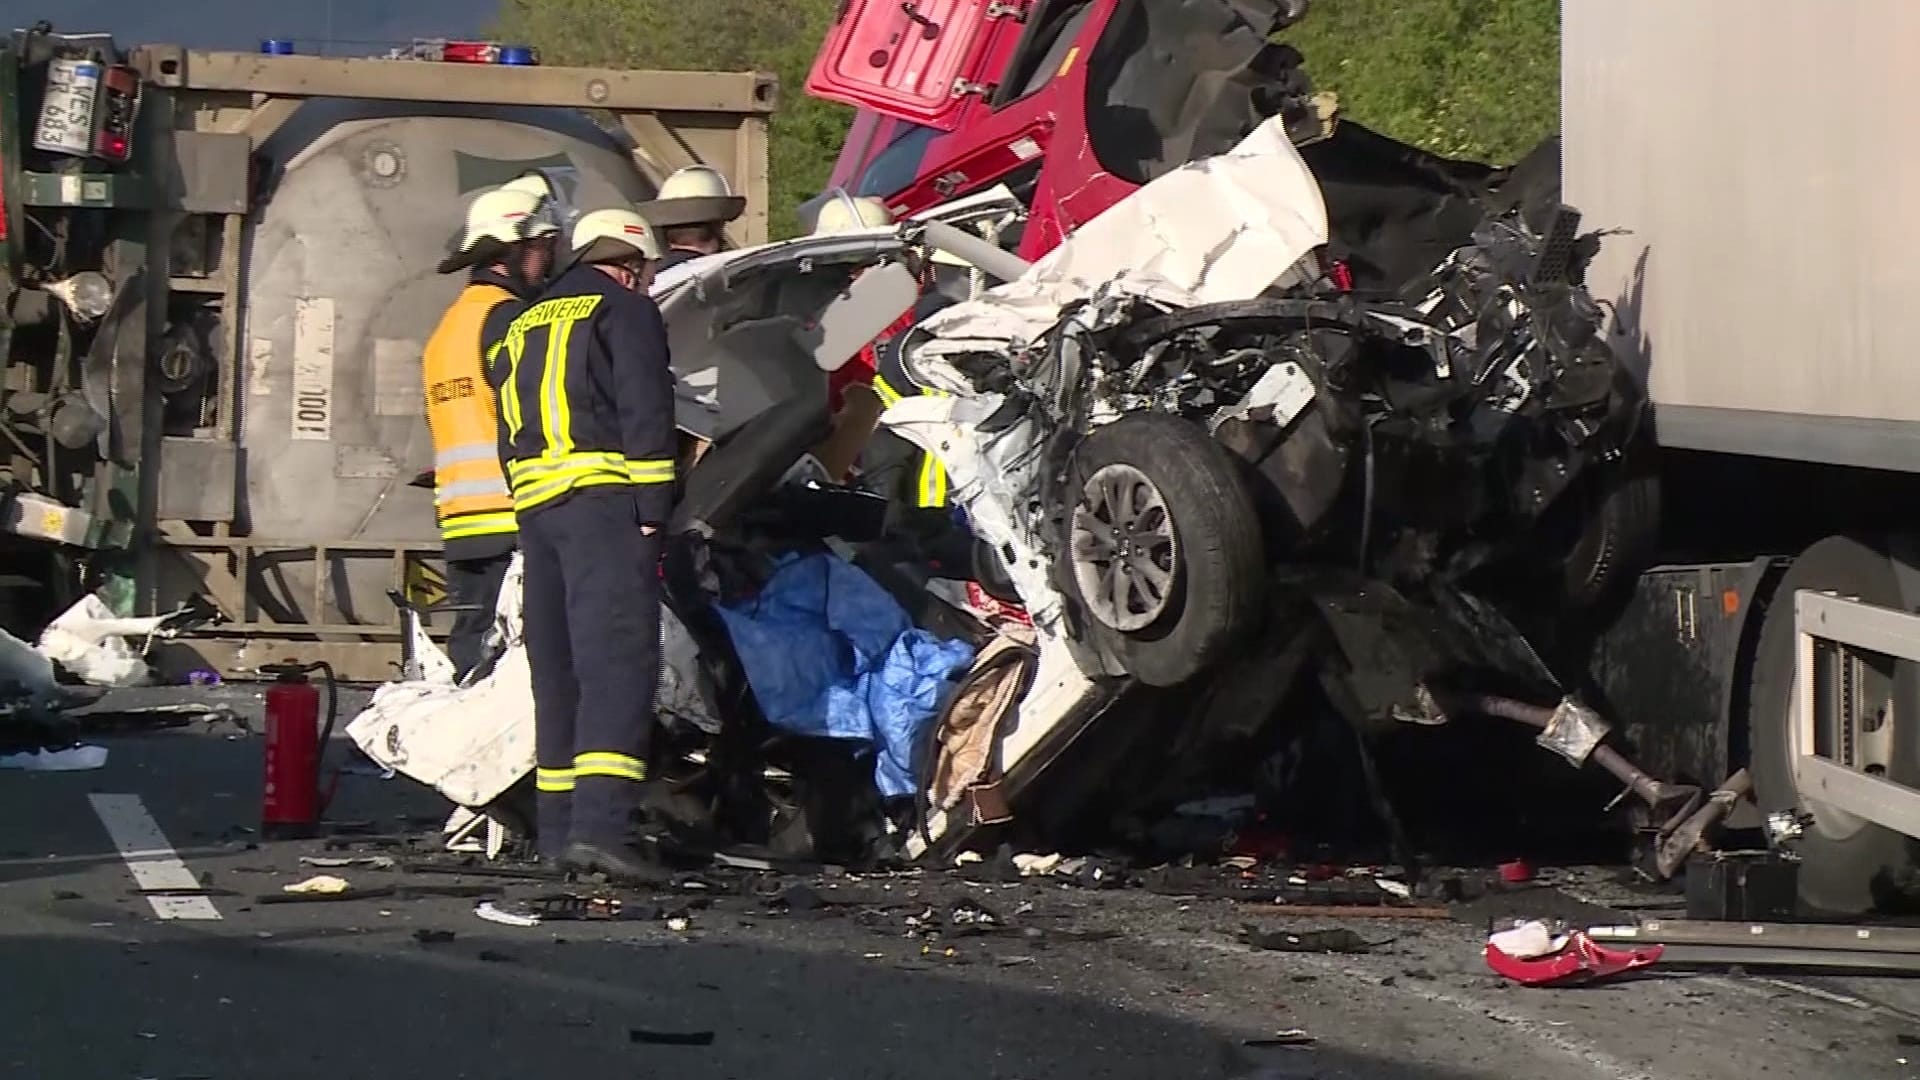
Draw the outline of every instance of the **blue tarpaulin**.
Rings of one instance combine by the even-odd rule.
[[[910,795],[916,790],[914,755],[926,727],[935,716],[953,675],[971,662],[975,650],[964,641],[944,641],[914,626],[903,608],[864,572],[831,554],[787,558],[755,598],[719,610],[762,712],[775,725],[798,734],[863,741],[876,748],[875,781],[883,797]]]

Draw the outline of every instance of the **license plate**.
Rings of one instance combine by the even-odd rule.
[[[95,115],[104,66],[91,61],[56,58],[49,63],[46,87],[33,145],[42,151],[84,156],[92,153]]]

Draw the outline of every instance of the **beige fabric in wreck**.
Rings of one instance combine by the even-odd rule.
[[[930,806],[937,811],[950,810],[959,803],[969,788],[984,781],[995,759],[996,736],[1005,717],[1016,707],[1025,665],[1015,663],[967,686],[955,700],[938,735],[940,742],[939,755],[929,787]],[[994,639],[978,654],[969,672],[980,669],[997,655],[1021,646],[1003,635]]]

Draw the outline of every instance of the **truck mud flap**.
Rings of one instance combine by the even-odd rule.
[[[98,449],[102,457],[119,464],[131,466],[137,461],[144,433],[146,270],[138,268],[119,282],[109,308],[100,321],[81,367],[81,388],[84,399],[98,420]]]

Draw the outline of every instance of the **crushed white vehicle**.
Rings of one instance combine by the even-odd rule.
[[[1510,595],[1544,620],[1591,603],[1610,586],[1630,542],[1641,397],[1597,335],[1602,315],[1579,283],[1596,243],[1526,163],[1477,195],[1484,211],[1445,244],[1442,264],[1367,296],[1329,252],[1356,250],[1356,237],[1335,235],[1319,183],[1276,119],[1231,151],[1158,177],[1032,266],[951,240],[930,222],[715,255],[656,287],[673,336],[683,428],[712,444],[684,479],[666,566],[668,658],[661,699],[681,823],[720,839],[833,858],[916,857],[1104,782],[1084,776],[1035,783],[1102,716],[1183,713],[1174,743],[1157,747],[1153,798],[1171,793],[1211,739],[1230,743],[1269,721],[1299,681],[1312,676],[1356,727],[1446,721],[1449,694],[1492,688],[1558,701],[1561,686],[1501,610]],[[740,605],[798,555],[843,559],[892,595],[920,632],[974,657],[919,724],[906,799],[867,783],[858,739],[796,737],[730,632]],[[827,429],[824,378],[911,306],[930,239],[1009,280],[938,311],[900,339],[904,367],[926,393],[891,405],[881,426],[939,458],[976,556],[960,571],[891,528],[899,516],[877,492],[830,482],[805,462]],[[437,787],[456,803],[506,821],[532,767],[531,710],[511,583],[501,602],[504,655],[469,686],[387,686],[348,732],[374,760]],[[956,214],[1004,214],[1018,205],[990,199]],[[904,756],[876,736],[878,757]]]

